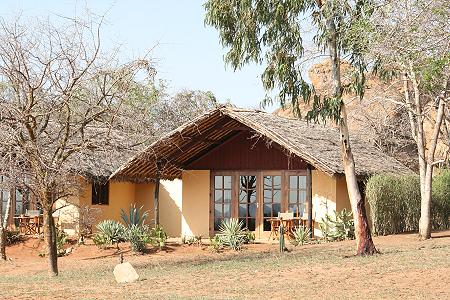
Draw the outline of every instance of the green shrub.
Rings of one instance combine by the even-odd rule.
[[[126,240],[130,242],[131,247],[132,251],[136,252],[145,253],[147,244],[150,243],[151,239],[148,226],[144,225],[140,226],[136,225],[132,225],[131,227],[126,230]]]
[[[291,241],[291,243],[295,246],[302,245],[309,241],[310,237],[310,230],[304,226],[299,226],[301,227],[296,227],[294,231],[293,232],[293,238]]]
[[[150,242],[153,246],[157,247],[161,250],[164,246],[165,247],[167,239],[167,235],[164,230],[162,226],[158,225],[150,230]]]
[[[409,175],[405,176],[391,175],[376,175],[368,179],[366,186],[366,197],[370,206],[370,213],[372,224],[372,229],[375,235],[383,235],[414,231],[418,231],[420,215],[420,204],[421,200],[420,187],[420,180],[418,175]],[[445,229],[450,227],[449,221],[450,213],[450,170],[443,170],[433,178],[432,193],[432,203],[431,207],[432,217],[432,227],[434,230],[439,229]]]
[[[450,170],[445,169],[443,170],[439,170],[437,175],[433,178],[432,195],[432,205],[431,209],[432,219],[432,225],[433,229],[446,229],[450,228]]]
[[[332,238],[336,240],[346,240],[355,238],[355,230],[354,225],[353,216],[352,212],[347,210],[344,208],[342,211],[338,212],[335,211],[335,219],[331,221],[333,225],[333,229],[331,233]]]
[[[223,244],[220,237],[217,235],[215,235],[212,239],[210,236],[210,243],[209,247],[211,250],[212,251],[217,253],[218,252],[223,248]]]
[[[6,245],[13,245],[21,242],[22,240],[22,236],[21,236],[19,231],[11,230],[13,231],[7,230],[6,231]]]
[[[58,249],[58,253],[59,252],[64,250],[64,246],[67,242],[67,233],[64,232],[64,230],[59,230],[61,229],[56,228],[56,248]]]
[[[417,230],[420,216],[420,184],[419,177],[415,175],[402,176],[392,175],[375,175],[368,180],[366,186],[366,197],[370,206],[370,213],[372,221],[372,229],[375,235],[384,235]]]
[[[334,211],[334,216],[327,214],[325,216],[319,224],[319,227],[322,232],[323,238],[328,241],[340,240],[354,239],[355,235],[355,231],[352,213],[344,208],[341,212]]]
[[[149,211],[143,211],[143,206],[136,208],[135,204],[131,204],[130,207],[129,212],[127,215],[123,209],[121,209],[121,217],[127,228],[131,228],[133,226],[142,226],[146,223],[145,222],[149,215]]]
[[[219,228],[219,234],[218,235],[223,245],[236,251],[240,250],[246,239],[246,232],[243,228],[243,222],[234,218],[229,219],[224,219],[221,224]]]
[[[245,229],[244,232],[245,233],[244,240],[244,244],[253,244],[256,238],[255,239],[255,235],[254,232],[248,231],[250,230]]]
[[[120,223],[116,221],[112,220],[105,220],[96,225],[97,231],[93,238],[94,243],[100,247],[103,248],[107,246],[116,244],[117,248],[119,243],[125,241],[126,233],[125,227]]]

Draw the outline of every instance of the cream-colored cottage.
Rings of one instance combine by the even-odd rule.
[[[269,219],[281,212],[292,212],[311,227],[327,213],[350,207],[340,155],[338,131],[327,127],[285,118],[255,110],[240,109],[223,106],[199,117],[173,131],[151,145],[113,173],[107,185],[85,183],[84,194],[74,201],[82,206],[86,205],[98,208],[102,211],[98,219],[120,219],[120,208],[127,209],[134,203],[152,212],[152,216],[159,217],[159,222],[170,236],[212,236],[223,218],[238,218],[260,238],[267,237],[270,231]],[[351,141],[356,163],[357,174],[362,180],[371,174],[383,172],[401,173],[410,172],[405,166],[371,146],[368,142],[355,138]],[[62,224],[72,218],[67,207],[60,216]],[[314,234],[319,234],[317,225]]]

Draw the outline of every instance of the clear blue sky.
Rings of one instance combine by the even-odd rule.
[[[218,33],[215,29],[204,26],[204,14],[203,1],[195,0],[151,0],[147,1],[119,0],[112,1],[38,0],[5,0],[1,2],[0,13],[2,17],[9,18],[21,13],[24,17],[35,16],[54,16],[59,15],[68,16],[81,15],[86,7],[94,13],[102,15],[106,14],[106,23],[103,29],[103,38],[107,45],[122,44],[122,55],[124,59],[136,57],[145,54],[148,50],[156,46],[152,53],[157,65],[158,77],[169,81],[172,91],[183,89],[196,89],[208,91],[212,91],[221,102],[229,99],[234,104],[244,107],[258,107],[265,93],[262,87],[260,77],[262,66],[253,65],[247,66],[243,69],[235,72],[222,61],[225,51],[219,43]]]

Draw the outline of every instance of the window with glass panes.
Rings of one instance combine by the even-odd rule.
[[[224,176],[218,175],[214,177],[214,229],[215,231],[219,230],[220,225],[224,219],[228,219],[231,218],[231,209],[232,187],[232,176]]]
[[[16,189],[15,202],[15,215],[19,215],[27,213],[26,212],[29,208],[28,193],[18,189]]]
[[[306,184],[306,176],[302,175],[299,176],[295,175],[289,175],[288,198],[288,211],[293,212],[295,217],[303,217],[306,212],[306,195],[307,191]]]
[[[274,217],[278,217],[278,213],[281,212],[281,176],[278,175],[274,176],[263,176],[263,198],[264,196],[263,203],[263,215],[264,221],[263,225],[264,231],[271,231],[271,224],[269,219]]]
[[[239,209],[238,214],[239,220],[243,221],[245,227],[250,231],[255,231],[256,225],[257,198],[257,175],[246,175],[244,176],[239,176]]]

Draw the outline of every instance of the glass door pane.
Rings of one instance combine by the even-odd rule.
[[[245,227],[250,231],[255,231],[256,227],[257,198],[257,175],[245,175],[243,176],[239,176],[239,203],[238,214],[239,220],[243,221]]]
[[[214,231],[218,231],[221,224],[223,220],[231,218],[232,184],[231,185],[232,180],[232,176],[214,176]]]
[[[288,211],[293,212],[295,217],[305,217],[306,211],[306,176],[303,175],[299,176],[295,175],[295,176],[290,175],[289,178],[288,204]]]
[[[274,217],[278,217],[278,213],[281,212],[281,176],[278,175],[274,176],[264,176],[263,179],[263,231],[271,231],[271,225],[269,219]]]

